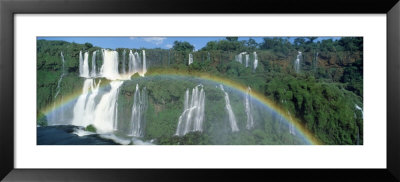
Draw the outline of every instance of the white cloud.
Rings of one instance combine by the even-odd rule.
[[[143,40],[150,43],[155,43],[153,44],[159,45],[163,43],[163,41],[167,38],[159,37],[149,37],[147,38],[143,38]]]
[[[174,46],[171,44],[166,44],[165,47],[170,49],[171,48]]]
[[[130,41],[131,40],[137,39],[134,37],[129,37]]]

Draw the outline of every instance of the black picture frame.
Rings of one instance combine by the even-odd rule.
[[[291,0],[272,0],[268,1],[254,0],[241,1],[237,0],[203,0],[199,1],[173,0],[166,1],[158,0],[95,0],[0,0],[0,118],[0,179],[7,181],[167,181],[217,181],[229,179],[244,181],[260,179],[278,181],[400,181],[400,125],[399,121],[400,115],[399,109],[400,100],[399,96],[400,86],[400,32],[400,3],[396,0],[379,1],[347,0],[324,1],[318,0],[305,0],[298,2]],[[229,169],[97,169],[14,169],[14,56],[14,14],[26,14],[28,13],[66,13],[70,14],[103,13],[232,13],[316,13],[316,17],[320,13],[378,13],[387,15],[387,169]]]

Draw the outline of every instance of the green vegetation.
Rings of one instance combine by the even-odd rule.
[[[42,126],[46,126],[48,125],[47,120],[47,119],[43,113],[39,112],[37,115],[37,125]]]
[[[243,99],[240,94],[227,88],[238,123],[240,131],[235,133],[231,133],[224,109],[225,103],[221,92],[214,83],[194,78],[166,76],[153,76],[159,69],[166,69],[189,74],[196,72],[204,73],[228,79],[245,86],[250,86],[254,92],[260,93],[289,112],[291,116],[299,119],[302,125],[324,144],[363,144],[363,124],[362,113],[356,109],[354,105],[363,106],[363,39],[358,37],[352,38],[347,37],[335,41],[328,39],[316,42],[316,37],[297,38],[293,41],[281,37],[266,38],[259,44],[252,39],[241,41],[234,37],[228,37],[224,40],[212,41],[199,51],[193,52],[194,47],[187,42],[174,42],[173,49],[146,49],[147,62],[151,63],[145,78],[134,74],[131,81],[126,81],[120,90],[118,101],[118,118],[122,123],[123,132],[129,131],[130,115],[131,111],[136,84],[147,88],[149,100],[146,116],[145,140],[155,139],[157,144],[278,144],[282,143],[299,144],[301,141],[287,132],[287,127],[279,122],[280,118],[275,115],[267,114],[261,109],[255,109],[254,118],[257,122],[254,130],[245,130],[246,116],[243,107]],[[61,83],[61,91],[60,96],[67,96],[82,89],[83,80],[77,76],[79,71],[79,51],[93,51],[101,49],[89,43],[83,44],[70,43],[61,41],[53,41],[37,40],[37,91],[38,125],[45,126],[47,122],[41,111],[53,103],[58,80],[61,74],[61,64],[60,51],[64,54],[66,75]],[[183,108],[183,98],[185,90],[194,88],[198,83],[203,83],[206,94],[206,116],[204,126],[204,132],[194,132],[181,137],[174,136],[178,120]],[[242,52],[248,52],[251,60],[250,66],[246,67],[235,60],[235,56]],[[298,51],[302,51],[301,72],[296,74],[293,67]],[[258,61],[257,69],[253,70],[253,51],[257,51]],[[188,53],[193,53],[194,64],[187,65]],[[129,51],[123,48],[118,48],[121,62],[124,50]],[[102,61],[100,53],[96,60],[99,66]],[[95,128],[90,125],[85,129],[94,132]],[[124,59],[129,60],[126,53]],[[102,85],[107,83],[102,80]]]
[[[189,52],[194,50],[194,46],[190,44],[191,43],[185,41],[183,42],[178,41],[174,41],[173,50],[178,51],[189,51]]]
[[[94,132],[96,132],[96,128],[92,125],[91,124],[89,125],[84,129],[87,131],[96,133]]]

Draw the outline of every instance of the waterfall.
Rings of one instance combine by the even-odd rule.
[[[251,97],[250,99],[251,88],[249,87],[248,86],[245,98],[245,110],[247,118],[247,122],[246,127],[248,129],[250,129],[254,127],[254,122],[251,107],[252,109]]]
[[[130,74],[134,72],[134,67],[135,67],[134,63],[135,65],[135,60],[134,60],[135,58],[133,54],[132,50],[129,50],[129,56],[128,69],[128,73]]]
[[[131,129],[130,136],[139,137],[143,136],[145,120],[145,112],[147,108],[147,94],[146,87],[142,88],[142,93],[140,93],[139,86],[140,85],[136,84],[136,89],[134,94],[134,98],[133,102],[131,120]]]
[[[91,93],[88,98],[86,102],[85,109],[85,113],[86,113],[83,121],[88,122],[92,122],[94,118],[94,115],[93,115],[96,105],[95,99],[99,92],[99,88],[101,81],[100,79],[97,84],[93,81],[91,88],[92,89]]]
[[[118,69],[118,53],[117,51],[107,50],[102,50],[103,54],[103,64],[101,68],[101,76],[106,78],[110,80],[113,80],[120,79],[120,77]]]
[[[98,95],[100,83],[101,83],[101,81],[100,79],[96,85],[95,81],[92,79],[87,79],[91,81],[91,93],[87,96],[83,112],[84,113],[82,117],[80,118],[83,123],[82,126],[86,126],[92,123],[92,122],[94,118],[94,113],[96,105],[96,101],[95,100],[97,95]],[[74,114],[75,116],[75,113]]]
[[[239,53],[239,54],[235,56],[235,60],[241,64],[243,64],[243,54],[245,57],[245,67],[249,67],[250,57],[250,55],[246,52],[243,52]],[[254,70],[255,70],[258,64],[258,60],[256,52],[253,52],[254,58],[254,62],[253,66]]]
[[[146,63],[145,52],[143,49],[143,60],[142,69],[141,66],[140,60],[141,60],[140,56],[138,52],[133,53],[131,49],[130,51],[129,56],[129,65],[128,69],[129,74],[133,74],[138,73],[143,76],[146,69],[147,72]]]
[[[74,125],[79,126],[84,126],[84,127],[90,124],[93,120],[93,116],[95,104],[95,97],[97,96],[99,88],[100,82],[100,80],[96,85],[94,79],[86,79],[84,82],[83,88],[82,89],[82,93],[79,97],[73,109],[73,118],[71,123]]]
[[[56,99],[61,89],[60,90],[60,85],[62,80],[65,75],[64,68],[65,66],[64,65],[65,61],[64,63],[64,57],[62,51],[61,54],[62,66],[61,75],[57,83],[57,85],[56,90],[57,90],[55,95],[54,98],[55,99]]]
[[[229,118],[229,121],[231,126],[232,132],[233,132],[239,131],[239,127],[238,129],[237,124],[235,116],[233,111],[232,110],[230,103],[230,101],[228,93],[226,92],[225,91],[222,85],[220,83],[220,89],[224,92],[225,96],[226,108]]]
[[[192,94],[190,99],[189,89],[186,90],[184,98],[184,109],[182,114],[180,115],[177,128],[175,135],[180,136],[182,136],[190,132],[195,131],[202,131],[202,127],[204,119],[204,109],[205,93],[203,89],[203,85],[199,85],[192,89]],[[199,90],[200,86],[202,88]]]
[[[94,51],[92,54],[92,64],[91,77],[96,77],[97,76],[96,69],[96,52],[98,51]]]
[[[103,62],[98,74],[96,70],[96,55],[97,51],[93,52],[92,63],[92,71],[89,78],[88,56],[88,52],[85,53],[83,58],[81,50],[79,59],[80,63],[80,72],[81,76],[86,78],[83,85],[82,93],[78,98],[73,109],[73,116],[71,123],[78,126],[86,126],[90,124],[94,125],[98,133],[109,133],[118,130],[118,114],[117,110],[118,106],[117,102],[118,98],[119,89],[123,83],[122,79],[127,79],[124,76],[119,74],[118,59],[119,55],[117,51],[101,49]],[[143,132],[142,132],[144,120],[143,114],[147,104],[147,99],[146,88],[142,89],[142,94],[138,91],[135,92],[134,105],[132,109],[132,136],[141,136]],[[143,67],[141,67],[139,54],[137,52],[133,53],[130,49],[129,56],[129,75],[140,71],[145,72],[146,70],[146,62],[145,53],[143,49]],[[111,88],[105,90],[99,91],[101,80],[97,82],[91,78],[100,76],[112,81],[109,84]],[[126,71],[125,66],[125,59],[126,51],[123,52],[122,70],[123,74]],[[136,109],[138,112],[134,113]]]
[[[294,126],[291,122],[289,125],[289,133],[295,136],[296,135],[295,132]]]
[[[360,111],[362,115],[362,118],[364,118],[363,114],[363,110],[359,105],[355,104],[355,109]],[[357,140],[356,144],[359,145],[359,137],[360,139],[359,132],[359,127],[357,127]],[[356,117],[356,113],[354,113],[355,119]]]
[[[89,76],[89,60],[88,62],[89,53],[87,52],[84,53],[83,67],[83,71],[81,77],[83,77],[88,78]]]
[[[49,116],[49,124],[51,125],[62,122],[64,119],[63,120],[64,113],[64,109],[62,108],[56,109],[57,96],[58,96],[61,90],[61,84],[62,80],[65,75],[64,66],[65,68],[64,63],[65,63],[63,54],[61,51],[61,58],[62,64],[61,75],[57,83],[56,92],[54,96],[53,111]],[[61,98],[61,103],[63,103],[63,95]]]
[[[137,72],[137,63],[136,58],[132,51],[133,50],[130,50],[129,55],[129,66],[128,64],[129,68],[128,66],[129,69],[128,70],[129,74],[133,74]]]
[[[146,61],[145,52],[143,49],[143,63],[142,65],[140,61],[141,59],[137,52],[133,53],[131,49],[130,51],[129,49],[128,71],[126,73],[126,67],[125,56],[126,54],[125,49],[122,56],[122,63],[121,76],[119,73],[119,66],[118,68],[119,62],[118,53],[117,51],[109,50],[102,50],[103,54],[103,64],[100,70],[101,75],[99,76],[106,78],[110,80],[118,80],[125,79],[123,80],[129,79],[132,74],[139,73],[142,77],[147,72],[147,68]],[[130,75],[125,75],[128,73]]]
[[[190,52],[189,54],[188,65],[192,64],[193,62],[193,56]]]
[[[290,118],[291,119],[287,122],[289,122],[289,133],[294,136],[296,135],[294,126],[292,122],[293,122],[290,112],[288,110],[288,114]]]
[[[117,127],[117,102],[119,90],[120,87],[123,83],[123,81],[112,81],[111,83],[110,81],[111,90],[103,95],[100,100],[95,109],[94,113],[94,117],[93,124],[97,130],[98,133],[109,133],[114,131]]]
[[[254,62],[253,66],[255,67],[253,67],[255,71],[258,65],[258,60],[257,53],[255,52],[253,52],[254,58]]]
[[[83,77],[88,78],[89,76],[89,66],[88,59],[89,53],[87,52],[85,52],[83,58],[82,57],[82,51],[80,51],[79,56],[79,60],[80,66],[79,64],[80,70],[79,68],[80,73],[80,77]]]
[[[124,48],[122,55],[122,74],[126,74],[126,51]]]
[[[82,51],[80,51],[79,54],[79,74],[80,76],[83,75],[83,69],[84,71],[83,66],[83,60]]]
[[[356,104],[355,103],[355,108],[361,112],[362,114],[363,117],[363,109],[359,106]]]
[[[143,65],[142,63],[143,66],[142,71],[142,76],[144,76],[144,75],[147,71],[146,61],[146,57],[145,50],[142,50]]]
[[[283,118],[281,114],[280,116],[279,123],[279,127],[278,131],[280,134],[281,130],[281,126],[282,120]]]
[[[135,64],[134,73],[139,72],[140,64],[140,60],[141,60],[140,56],[138,52],[135,52],[134,55],[135,60],[134,58]]]
[[[299,50],[298,53],[298,54],[295,61],[294,66],[295,72],[298,73],[300,72],[300,60],[302,56],[302,54]]]
[[[140,64],[140,60],[141,60],[140,56],[138,52],[135,52],[134,55],[134,59],[136,67],[135,68],[135,73],[139,71]]]
[[[236,61],[242,64],[243,62],[243,55],[247,54],[246,55],[248,54],[245,52],[241,52],[243,53],[239,53],[239,54],[235,56]]]
[[[246,54],[245,57],[245,67],[248,67],[249,65],[249,54]]]

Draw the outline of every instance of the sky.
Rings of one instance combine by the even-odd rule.
[[[87,42],[99,47],[104,48],[116,49],[117,48],[128,48],[132,49],[145,48],[157,48],[168,49],[172,47],[174,41],[186,41],[195,46],[195,50],[198,50],[202,48],[210,41],[221,40],[226,38],[224,37],[38,37],[38,39],[53,40],[61,40],[69,42],[73,42],[82,44]],[[263,37],[252,37],[257,43],[263,42]],[[314,41],[326,39],[339,39],[339,37],[321,37]],[[248,40],[250,37],[239,37],[239,41],[244,40]],[[288,40],[292,41],[297,37],[292,37],[292,38]]]

